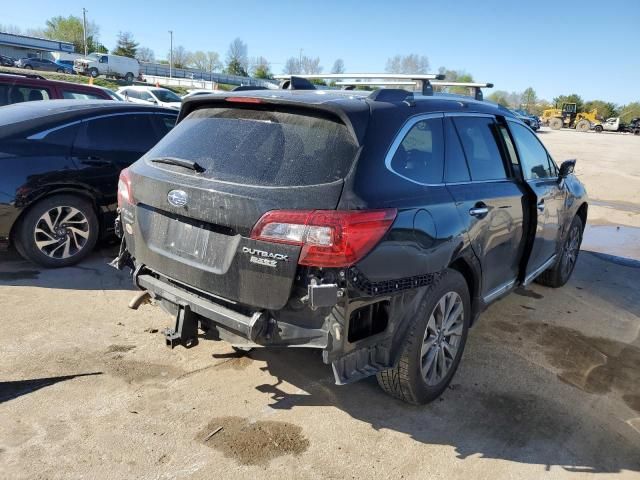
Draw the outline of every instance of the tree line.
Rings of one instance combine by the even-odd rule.
[[[211,72],[222,72],[234,75],[245,76],[267,79],[273,78],[272,64],[265,56],[249,57],[247,44],[239,38],[234,39],[229,45],[223,59],[217,51],[189,51],[181,45],[177,46],[163,58],[157,59],[153,50],[137,42],[131,32],[122,31],[118,34],[115,46],[110,51],[114,54],[135,58],[142,62],[168,64],[171,58],[175,68],[191,68]],[[621,106],[602,100],[584,101],[578,94],[560,95],[551,101],[538,98],[534,88],[530,87],[521,92],[495,90],[486,97],[489,100],[512,109],[522,110],[540,116],[545,109],[559,107],[564,103],[576,103],[578,112],[597,110],[600,117],[606,118],[620,116],[624,122],[640,116],[640,101]],[[84,40],[82,18],[71,15],[67,17],[59,16],[53,17],[46,21],[44,28],[39,28],[23,30],[11,25],[0,25],[0,31],[71,42],[77,52],[84,52]],[[385,69],[389,73],[429,73],[431,69],[428,57],[415,53],[405,55],[396,55],[387,59]],[[297,56],[291,56],[283,63],[282,74],[322,74],[324,70],[319,57],[306,56],[301,53]],[[94,21],[87,21],[87,48],[89,52],[109,53],[109,49],[99,41],[100,28]],[[473,75],[463,70],[449,69],[443,66],[437,70],[449,81],[474,82]],[[329,72],[338,74],[346,72],[344,60],[338,57],[333,63]],[[452,93],[465,93],[465,88],[451,87],[445,90]],[[315,83],[324,84],[323,80]]]

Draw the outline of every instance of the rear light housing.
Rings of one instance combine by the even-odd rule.
[[[380,210],[360,210],[350,211],[328,210],[276,210],[265,213],[256,224],[251,233],[251,238],[269,242],[302,246],[298,264],[308,266],[341,268],[352,265],[364,257],[384,236],[396,218],[397,209],[382,209]]]
[[[131,184],[131,179],[130,174],[128,168],[124,168],[120,173],[118,184],[117,195],[118,207],[121,208],[125,204],[134,204],[133,192]]]

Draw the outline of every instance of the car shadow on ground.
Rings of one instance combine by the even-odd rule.
[[[8,381],[0,382],[0,404],[7,401],[17,398],[23,395],[29,394],[38,390],[52,385],[79,377],[101,375],[103,372],[91,372],[89,373],[84,373],[71,375],[30,379],[26,380]]]
[[[0,286],[30,286],[44,288],[84,290],[135,290],[131,278],[129,269],[118,271],[107,264],[116,257],[118,252],[118,246],[111,244],[101,244],[87,258],[75,265],[67,267],[52,269],[44,268],[23,259],[12,249],[0,253]]]
[[[426,406],[412,406],[391,398],[379,389],[375,378],[344,386],[335,386],[330,368],[323,364],[318,351],[255,349],[249,355],[252,359],[265,362],[264,370],[277,380],[257,386],[257,390],[270,395],[270,408],[282,411],[311,407],[335,407],[378,430],[390,430],[404,434],[419,442],[452,446],[460,460],[472,457],[499,459],[579,472],[614,473],[626,470],[640,472],[640,439],[637,432],[614,414],[612,404],[622,399],[636,413],[629,418],[640,418],[640,336],[626,343],[583,335],[577,330],[536,321],[531,317],[508,314],[487,316],[472,329],[461,366],[452,384],[438,400]],[[628,269],[637,267],[621,259],[586,254],[581,256],[574,280],[564,288],[575,289],[577,285],[604,300],[634,313],[638,311],[638,297],[629,295],[632,283],[622,284],[622,277],[632,278]],[[546,358],[543,366],[530,360],[531,349]],[[542,289],[547,297],[565,295],[562,290]],[[492,307],[505,310],[502,304]]]

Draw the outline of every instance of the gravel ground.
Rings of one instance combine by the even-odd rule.
[[[330,368],[322,363],[320,353],[309,350],[254,350],[247,356],[237,356],[226,343],[204,340],[194,349],[166,349],[161,331],[173,321],[158,308],[147,304],[134,312],[126,307],[134,293],[128,275],[105,266],[116,250],[104,246],[79,266],[45,272],[10,253],[0,255],[0,346],[0,478],[152,478],[475,478],[585,478],[599,472],[598,478],[640,478],[640,263],[618,257],[620,251],[595,239],[589,250],[609,253],[582,252],[574,276],[567,286],[556,290],[535,285],[517,292],[491,306],[471,332],[461,367],[451,386],[439,401],[423,407],[411,407],[382,394],[373,379],[346,386],[335,386]],[[551,132],[540,134],[556,158],[578,157],[578,170],[594,199],[619,207],[604,206],[591,225],[625,229],[639,225],[639,137]],[[600,182],[624,185],[619,188],[601,188]],[[635,156],[635,163],[619,161]]]

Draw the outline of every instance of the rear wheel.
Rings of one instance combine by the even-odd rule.
[[[588,132],[590,129],[590,122],[587,120],[580,120],[576,125],[576,130],[582,132]]]
[[[572,221],[571,225],[563,242],[559,257],[554,266],[542,273],[536,280],[537,283],[553,288],[557,288],[565,285],[570,278],[577,262],[581,243],[584,225],[580,217],[576,215]]]
[[[25,65],[24,68],[29,70],[33,70],[33,67],[30,65]]]
[[[600,125],[596,125],[594,128],[595,132],[600,133],[603,131],[603,127]]]
[[[16,248],[21,255],[31,261],[45,267],[62,267],[77,263],[89,254],[95,245],[98,238],[99,224],[92,205],[87,201],[79,197],[71,195],[56,195],[44,199],[34,205],[20,222],[16,236]]]
[[[125,75],[125,77],[124,78],[127,83],[132,83],[134,78],[134,77],[133,73],[129,72]]]
[[[470,298],[465,278],[456,270],[446,270],[437,282],[432,286],[425,296],[403,345],[398,365],[394,368],[378,373],[377,378],[380,387],[392,396],[413,404],[425,404],[435,399],[446,389],[457,369],[465,346],[470,320]]]
[[[559,118],[551,118],[549,122],[549,127],[554,130],[560,130],[563,126],[563,121]]]

